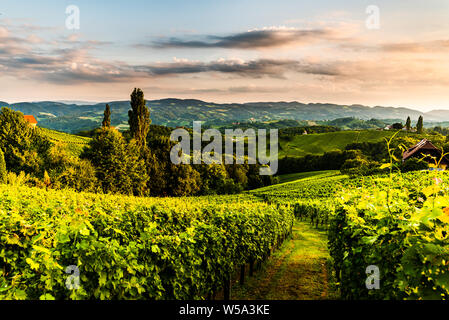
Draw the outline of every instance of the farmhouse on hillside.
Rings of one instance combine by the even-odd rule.
[[[442,154],[440,150],[433,145],[429,140],[423,138],[420,142],[413,146],[403,153],[403,156],[402,160],[403,162],[411,158],[418,158],[422,159],[430,164],[435,164],[435,157],[437,161],[441,160],[439,168],[445,169],[449,164],[449,160],[445,157],[441,158]]]
[[[24,115],[25,120],[27,120],[29,124],[33,127],[36,127],[37,123],[38,123],[34,116],[32,115]]]

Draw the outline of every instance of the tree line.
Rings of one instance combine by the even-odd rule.
[[[69,188],[78,191],[113,193],[140,196],[183,196],[234,193],[271,184],[277,181],[276,177],[259,175],[260,164],[223,164],[173,165],[170,160],[170,151],[174,144],[169,138],[170,128],[151,125],[150,111],[146,105],[143,91],[137,88],[131,93],[129,116],[129,130],[122,133],[110,125],[113,111],[107,104],[104,113],[104,118],[100,127],[91,133],[92,138],[79,157],[71,156],[60,143],[51,143],[39,128],[31,128],[21,113],[5,108],[0,109],[0,182],[19,183],[24,181],[28,185],[51,188]]]

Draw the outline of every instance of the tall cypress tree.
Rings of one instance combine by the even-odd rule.
[[[111,126],[111,112],[109,104],[106,104],[106,107],[104,113],[104,118],[102,123],[102,127],[105,128],[110,128]]]
[[[135,139],[138,146],[141,147],[146,146],[146,140],[149,128],[151,122],[150,117],[150,112],[146,106],[146,102],[144,98],[144,94],[142,90],[135,88],[131,95],[131,106],[132,110],[129,111],[129,121],[131,137]]]
[[[411,120],[409,116],[408,116],[406,121],[406,125],[404,126],[406,126],[406,130],[409,131],[410,131],[411,127]]]
[[[4,154],[1,148],[0,149],[0,183],[6,183],[6,178],[7,174],[6,167],[6,163],[4,158]]]
[[[424,117],[420,116],[417,123],[417,132],[418,134],[422,134],[423,132],[423,118]]]

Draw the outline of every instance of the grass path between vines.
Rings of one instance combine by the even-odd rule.
[[[292,237],[283,244],[279,250],[275,252],[260,270],[256,271],[252,277],[248,277],[244,285],[235,284],[232,289],[231,295],[231,299],[236,300],[304,300],[337,299],[336,293],[329,276],[329,268],[328,263],[329,255],[327,247],[327,237],[325,232],[314,228],[307,222],[302,222],[298,221],[294,224]]]

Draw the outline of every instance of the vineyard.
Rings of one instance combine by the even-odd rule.
[[[449,299],[449,251],[449,178],[445,172],[432,171],[351,178],[336,171],[324,171],[297,175],[299,179],[271,186],[236,195],[177,198],[144,198],[59,191],[15,186],[0,186],[0,240],[3,244],[0,253],[0,299],[208,299],[229,289],[230,282],[238,271],[249,265],[252,270],[264,261],[287,240],[291,241],[292,228],[304,230],[295,220],[310,223],[315,230],[327,233],[329,255],[341,299]],[[367,266],[376,266],[380,271],[380,289],[368,290],[365,284]],[[76,266],[80,276],[78,290],[67,290],[67,266]]]
[[[48,129],[39,127],[39,130],[47,137],[48,137],[51,142],[55,143],[59,143],[71,154],[75,156],[79,156],[83,148],[87,145],[90,140],[90,138],[78,136]]]
[[[272,250],[291,234],[294,216],[288,207],[270,205],[249,200],[231,202],[227,199],[201,198],[166,198],[150,199],[77,193],[66,191],[46,191],[34,188],[0,186],[0,237],[3,244],[0,253],[1,276],[0,281],[0,299],[201,299],[220,291],[227,284],[234,271],[248,263],[252,265],[266,259]],[[65,283],[69,275],[65,273],[67,266],[76,266],[79,271],[81,287],[77,290],[68,290]]]
[[[330,253],[333,258],[338,277],[341,282],[341,293],[343,298],[352,299],[372,298],[377,299],[447,299],[449,295],[449,272],[448,268],[449,254],[447,247],[449,243],[449,208],[448,187],[449,177],[443,172],[412,173],[403,175],[397,174],[389,178],[373,178],[370,183],[359,189],[347,189],[340,192],[337,198],[339,202],[331,219],[329,234]],[[365,270],[370,264],[380,269],[380,290],[369,290],[360,284],[360,279],[366,274]]]
[[[349,177],[334,170],[335,171],[321,171],[309,173],[298,180],[262,188],[250,192],[252,195],[260,197],[267,201],[285,202],[289,203],[299,199],[304,199],[327,198],[332,197],[335,193],[342,185],[342,183],[346,183],[349,181]]]
[[[319,174],[296,182],[283,184],[278,188],[267,188],[255,193],[272,202],[294,204],[294,213],[297,219],[310,222],[314,227],[328,230],[328,244],[342,299],[449,299],[449,252],[446,248],[449,244],[449,176],[444,172],[428,171],[367,177],[350,179],[346,177],[336,175],[323,179]],[[380,270],[380,288],[376,290],[368,290],[365,284],[367,277],[366,268],[373,265]]]

